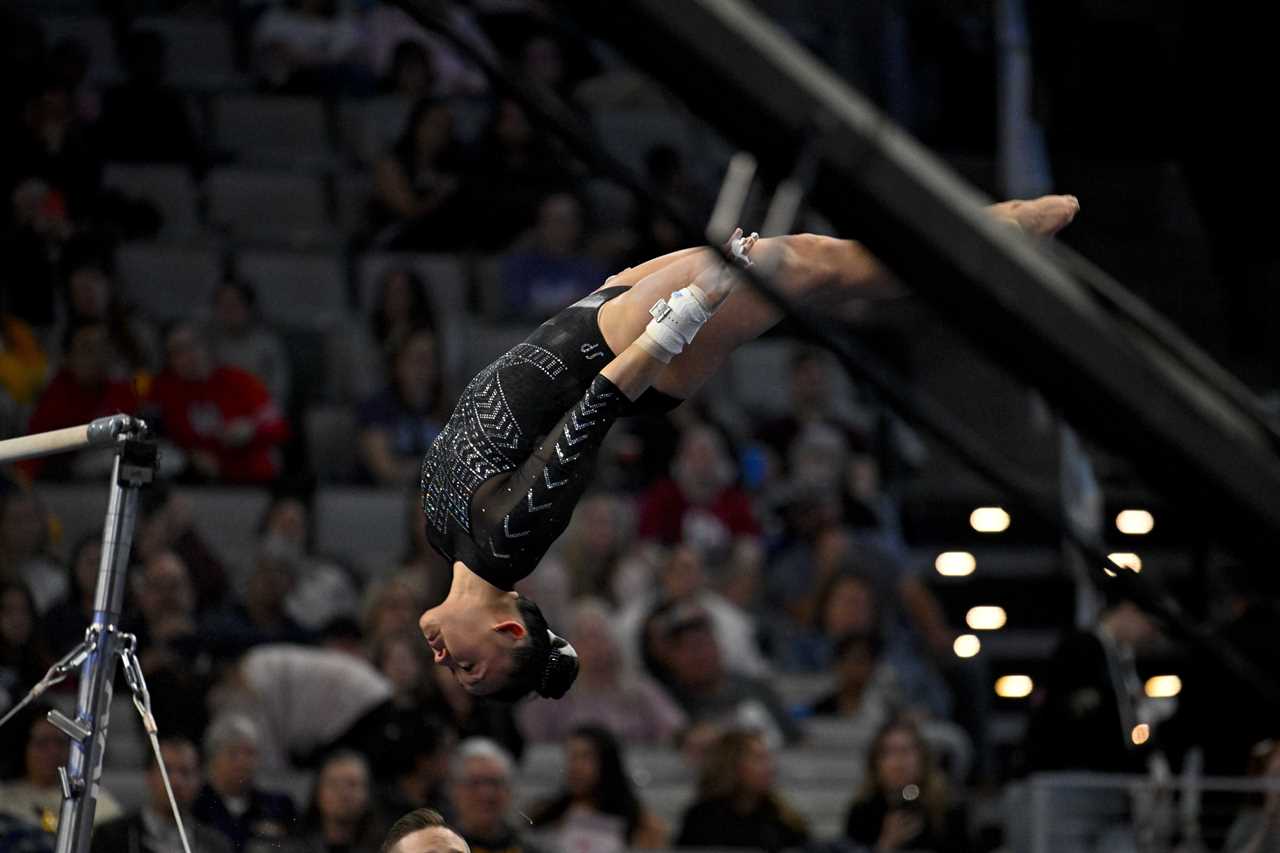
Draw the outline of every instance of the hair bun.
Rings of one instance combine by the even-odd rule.
[[[541,681],[537,690],[538,694],[546,698],[558,699],[564,696],[576,679],[579,669],[579,663],[576,651],[567,641],[548,630],[552,648],[548,653]]]

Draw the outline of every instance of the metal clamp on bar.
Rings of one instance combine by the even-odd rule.
[[[86,740],[91,734],[90,730],[80,723],[68,717],[59,710],[55,709],[48,712],[47,717],[49,722],[73,740],[79,742]]]
[[[119,485],[124,486],[139,486],[149,484],[154,481],[158,463],[158,448],[155,442],[131,438],[125,440],[121,448],[121,455],[119,471]]]

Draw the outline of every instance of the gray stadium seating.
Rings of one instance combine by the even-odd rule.
[[[138,19],[134,27],[154,30],[164,37],[168,47],[169,78],[173,84],[182,88],[205,91],[225,89],[239,85],[239,78],[235,66],[231,33],[226,23],[218,19],[183,16],[146,16]]]
[[[350,405],[311,406],[304,414],[304,424],[309,458],[316,476],[323,482],[350,481],[357,473],[357,427],[355,413]]]
[[[620,111],[603,111],[593,116],[593,125],[602,143],[609,153],[639,174],[643,174],[645,154],[655,145],[667,144],[681,152],[688,161],[695,149],[695,141],[689,124],[685,119],[669,111],[632,110]]]
[[[237,255],[236,266],[239,274],[254,285],[267,319],[279,325],[301,329],[322,331],[333,327],[348,312],[348,292],[346,270],[340,257],[332,254],[270,250],[247,250]]]
[[[342,103],[338,111],[341,143],[344,153],[367,165],[371,165],[389,149],[402,132],[405,121],[412,105],[408,99],[400,96],[385,96],[364,101],[349,100]]]
[[[74,38],[83,44],[90,53],[89,81],[96,84],[108,84],[117,82],[123,77],[110,22],[104,16],[80,16],[50,17],[41,21],[51,46],[63,38]]]
[[[244,161],[300,167],[331,166],[334,160],[323,102],[307,97],[230,94],[215,97],[211,104],[214,132],[218,144]]]
[[[152,164],[143,165],[112,163],[105,167],[103,177],[104,185],[118,190],[129,196],[146,200],[156,207],[163,219],[160,237],[170,240],[189,238],[198,233],[201,228],[197,213],[198,201],[197,189],[187,168],[176,165]]]
[[[140,243],[122,245],[117,254],[117,268],[126,301],[135,305],[147,316],[163,322],[179,318],[198,318],[206,312],[214,290],[222,277],[222,263],[218,254],[210,249]]]
[[[327,213],[327,198],[321,179],[309,174],[227,167],[212,171],[207,179],[210,224],[225,231],[234,238],[248,242],[306,245],[318,243],[333,236]]]
[[[372,578],[383,576],[398,565],[405,551],[411,498],[416,506],[416,494],[411,496],[408,490],[334,487],[323,490],[317,495],[314,509],[318,548],[321,552],[344,558],[355,568]]]

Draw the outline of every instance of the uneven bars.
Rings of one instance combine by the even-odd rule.
[[[112,445],[118,436],[125,433],[146,431],[146,424],[141,420],[122,413],[96,419],[90,423],[62,429],[13,438],[0,441],[0,464],[89,447],[100,447]]]

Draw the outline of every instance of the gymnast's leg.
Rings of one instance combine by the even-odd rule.
[[[787,295],[812,305],[837,305],[856,299],[881,299],[902,294],[906,290],[877,259],[858,242],[807,234],[759,239],[750,257],[771,273],[773,279]],[[732,351],[761,335],[782,318],[774,307],[747,288],[734,292],[692,345],[688,355],[672,363],[652,384],[661,392],[682,399],[689,397],[721,367]],[[610,280],[611,284],[631,284],[631,289],[602,306],[598,320],[604,338],[613,351],[620,352],[641,334],[649,318],[649,308],[657,299],[666,297],[679,280],[690,280],[721,261],[708,249],[696,249],[668,255],[622,273]],[[1068,224],[1079,210],[1078,200],[1070,196],[1047,196],[1029,201],[1009,201],[987,207],[989,214],[1034,236],[1050,236]],[[640,272],[657,267],[660,272],[637,278]]]

